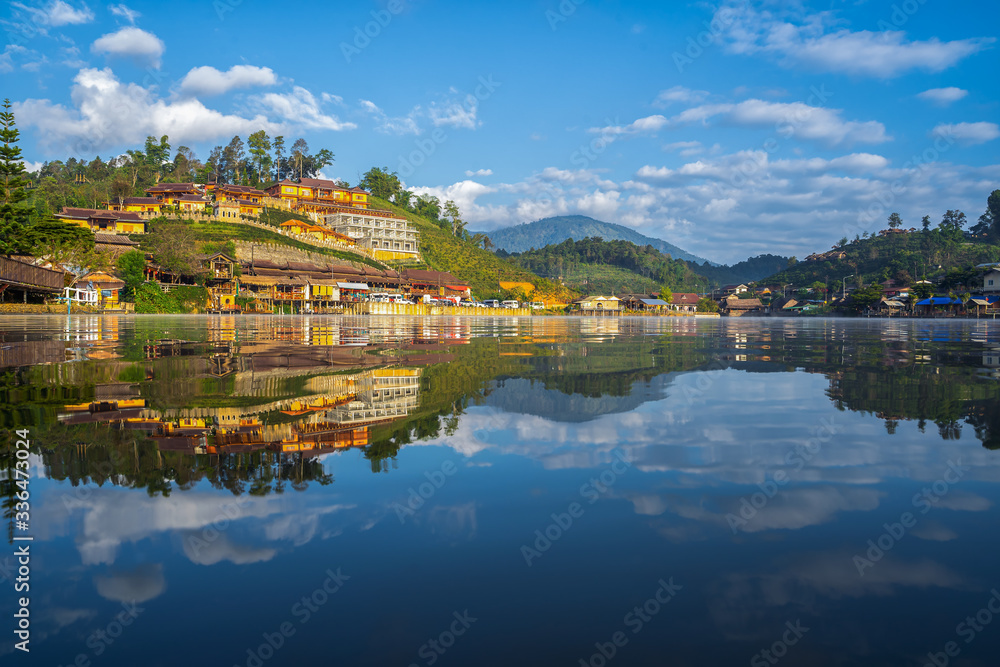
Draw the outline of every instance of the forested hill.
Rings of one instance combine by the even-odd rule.
[[[708,261],[663,240],[646,236],[622,225],[604,222],[583,215],[572,215],[547,218],[533,222],[495,230],[485,233],[496,248],[512,253],[519,253],[553,244],[558,244],[568,239],[580,240],[596,237],[610,241],[615,240],[629,241],[640,247],[648,245],[663,253],[668,254],[673,258],[687,260],[701,264]]]
[[[692,271],[685,262],[671,258],[650,245],[642,246],[623,240],[606,241],[600,238],[585,238],[577,241],[567,239],[560,243],[521,253],[512,254],[500,249],[497,254],[518,266],[543,277],[562,282],[569,287],[589,293],[658,292],[662,286],[675,291],[694,291],[705,286],[706,279]]]
[[[938,227],[931,227],[927,218],[923,230],[890,229],[867,238],[843,239],[830,251],[809,257],[768,278],[768,282],[806,286],[818,281],[833,287],[842,287],[844,279],[849,279],[848,284],[869,284],[892,279],[905,285],[923,278],[940,283],[942,287],[957,286],[971,287],[977,283],[977,265],[1000,261],[1000,225],[995,224],[986,213],[974,228],[965,233],[962,228],[965,217],[960,211],[948,211]],[[1000,212],[1000,190],[990,197]]]
[[[714,266],[707,263],[699,264],[692,262],[688,262],[689,267],[697,273],[707,278],[711,284],[720,286],[730,284],[736,284],[754,282],[772,275],[788,267],[789,258],[771,254],[763,254],[758,256],[749,258],[731,266]]]

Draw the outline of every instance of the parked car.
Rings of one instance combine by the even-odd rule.
[[[518,300],[506,300],[502,302],[501,307],[505,308],[509,308],[516,309],[520,307]]]
[[[542,310],[546,307],[545,306],[544,302],[532,302],[529,304],[531,309],[536,310]]]
[[[500,301],[496,299],[490,299],[483,302],[483,306],[490,308],[500,308]]]

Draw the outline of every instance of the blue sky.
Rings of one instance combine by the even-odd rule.
[[[355,183],[370,166],[389,166],[413,190],[457,201],[473,229],[491,229],[554,215],[579,213],[623,224],[717,261],[734,261],[765,251],[799,256],[826,249],[839,238],[882,229],[889,213],[898,210],[908,228],[958,207],[974,222],[983,211],[988,193],[1000,187],[997,25],[1000,9],[995,3],[921,1],[658,3],[551,0],[506,3],[384,2],[274,4],[248,0],[112,4],[58,0],[21,0],[1,10],[6,43],[0,57],[4,96],[12,99],[29,168],[48,159],[110,157],[162,133],[206,159],[211,147],[260,129],[334,151],[337,160],[323,174]]]

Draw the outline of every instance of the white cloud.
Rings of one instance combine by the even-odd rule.
[[[180,91],[184,94],[194,96],[207,96],[220,95],[235,89],[274,85],[279,80],[271,68],[245,65],[237,65],[224,72],[210,66],[202,66],[193,68],[184,76],[179,85]]]
[[[954,66],[967,57],[982,50],[995,41],[994,37],[944,41],[934,38],[922,41],[907,40],[905,32],[889,30],[879,32],[867,31],[834,30],[831,13],[807,14],[794,23],[775,12],[756,9],[747,3],[739,6],[725,6],[717,10],[714,20],[727,27],[723,34],[730,52],[742,55],[763,54],[775,57],[781,65],[884,79],[893,78],[913,70],[939,72]]]
[[[94,42],[91,47],[92,52],[117,57],[127,57],[139,63],[148,63],[157,69],[160,65],[161,58],[165,50],[165,45],[156,35],[136,27],[125,27],[115,32],[103,35]]]
[[[675,152],[684,157],[689,157],[700,153],[704,151],[704,147],[700,141],[678,141],[663,146],[663,150],[669,152]]]
[[[24,168],[27,173],[32,173],[36,172],[40,170],[44,164],[43,162],[23,161]]]
[[[45,99],[30,99],[13,105],[19,121],[25,127],[33,126],[38,128],[42,146],[51,147],[61,154],[87,155],[97,151],[142,142],[147,135],[159,136],[166,134],[177,144],[202,141],[248,133],[263,129],[272,134],[280,134],[286,125],[270,121],[264,114],[249,118],[225,114],[207,107],[195,98],[168,102],[157,97],[155,93],[135,84],[125,84],[118,80],[110,69],[89,68],[78,72],[71,89],[72,109]]]
[[[259,548],[235,544],[229,540],[225,534],[210,542],[205,540],[203,534],[195,532],[187,534],[183,540],[183,547],[185,554],[192,563],[207,566],[226,561],[239,565],[270,561],[277,552],[271,548]]]
[[[627,125],[613,125],[597,128],[590,128],[588,132],[601,134],[609,141],[614,137],[620,135],[626,135],[646,133],[653,133],[666,126],[669,122],[665,116],[658,114],[640,118]]]
[[[743,127],[770,127],[775,129],[776,140],[792,137],[817,141],[833,146],[843,143],[881,143],[889,140],[882,123],[875,121],[846,121],[841,118],[841,110],[812,106],[802,102],[784,103],[770,102],[758,99],[751,99],[735,104],[704,105],[686,110],[670,121],[680,123],[705,123],[718,115],[725,123]]]
[[[159,596],[167,588],[161,564],[155,564],[143,563],[133,570],[118,572],[108,576],[94,576],[94,584],[98,594],[109,600],[132,603],[139,603],[147,601]]]
[[[442,126],[449,126],[470,129],[475,129],[482,124],[477,118],[478,108],[478,99],[470,94],[463,103],[454,101],[439,105],[435,103],[430,105],[428,113],[432,123],[435,127]]]
[[[947,106],[967,96],[969,91],[955,87],[947,87],[926,90],[920,93],[915,97],[930,102],[939,106]]]
[[[65,25],[77,25],[91,22],[94,18],[93,12],[84,5],[79,9],[61,0],[51,0],[44,8],[32,7],[16,2],[10,4],[13,8],[26,12],[31,15],[33,23],[37,26],[44,26],[57,27]]]
[[[692,104],[699,103],[709,96],[708,91],[690,89],[679,85],[660,92],[654,101],[652,105],[663,109],[674,103]]]
[[[488,176],[492,175],[493,171],[490,169],[484,169],[482,168],[474,171],[470,170],[466,170],[465,174],[467,177]]]
[[[356,129],[356,123],[341,121],[335,116],[323,113],[320,104],[312,93],[303,87],[295,86],[291,93],[282,94],[278,93],[269,93],[262,96],[259,101],[262,107],[301,127],[309,129],[321,129],[337,131]]]
[[[142,15],[137,11],[130,8],[123,4],[119,4],[115,5],[109,5],[108,8],[111,12],[114,15],[122,18],[129,22],[129,24],[134,25],[137,18]]]
[[[415,107],[406,117],[390,117],[372,101],[361,99],[359,102],[363,111],[371,115],[377,121],[376,131],[387,134],[403,135],[408,134],[420,134],[420,129],[414,117],[420,113],[420,106]]]
[[[876,121],[845,121],[841,116],[841,110],[814,106],[801,102],[786,103],[772,102],[756,99],[750,99],[737,103],[725,103],[701,105],[689,108],[669,119],[659,114],[643,117],[627,125],[613,125],[597,128],[590,128],[590,133],[600,133],[607,142],[620,135],[652,134],[667,126],[673,127],[688,124],[707,124],[717,116],[726,124],[742,127],[770,127],[775,129],[775,140],[793,137],[800,139],[819,141],[831,146],[843,143],[880,143],[891,139],[885,134],[885,125]],[[673,147],[683,146],[683,142],[667,145]]]
[[[931,135],[952,138],[965,145],[974,145],[988,142],[1000,137],[1000,126],[991,122],[964,123],[953,124],[940,124],[932,130]]]

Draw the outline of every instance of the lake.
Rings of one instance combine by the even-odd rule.
[[[3,663],[50,665],[613,665],[994,665],[1000,646],[1000,571],[997,567],[1000,490],[1000,325],[992,322],[924,320],[627,318],[123,317],[4,316],[0,321],[0,423],[8,546],[0,556],[5,588],[19,575],[14,550],[30,546],[30,591],[5,597]],[[18,596],[30,596],[30,655],[15,650]],[[30,492],[27,525],[17,525],[14,493]],[[26,430],[28,455],[15,454]],[[27,484],[15,462],[26,460]]]

